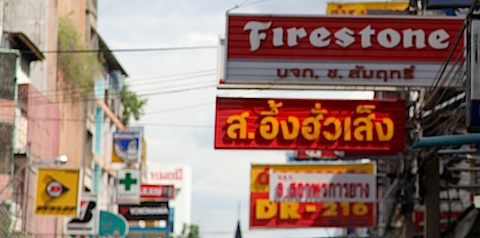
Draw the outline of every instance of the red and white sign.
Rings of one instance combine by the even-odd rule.
[[[405,117],[406,106],[404,101],[356,100],[335,100],[264,98],[224,98],[218,97],[216,110],[215,149],[281,149],[330,150],[353,151],[367,155],[395,155],[404,150],[405,142]]]
[[[365,181],[356,181],[356,185],[347,188],[343,187],[343,182],[346,181],[352,184],[351,178],[356,175],[375,176],[376,166],[372,163],[333,164],[303,163],[294,164],[252,164],[250,176],[250,228],[303,228],[326,227],[370,227],[375,225],[375,217],[377,213],[375,198],[376,194],[370,178],[362,177],[361,179],[365,178],[369,187],[368,191],[359,189],[358,182],[365,189]],[[345,179],[334,181],[342,184],[329,186],[329,190],[320,190],[320,196],[328,200],[317,199],[313,200],[300,199],[301,195],[305,196],[309,193],[298,185],[305,180],[314,183],[319,177],[313,173],[320,175],[325,174],[336,174]],[[280,195],[278,201],[270,196],[273,189],[275,193],[279,192],[278,186],[279,182],[285,183],[284,190]],[[305,174],[305,178],[298,177],[301,174]],[[295,182],[295,189],[291,185]],[[362,199],[362,197],[367,197],[370,199]]]
[[[147,166],[147,184],[173,185],[177,189],[183,188],[186,179],[185,172],[186,168],[180,165],[168,164],[163,164],[160,166]]]
[[[224,83],[250,84],[292,84],[315,85],[357,85],[380,86],[431,86],[435,79],[436,73],[441,67],[463,26],[464,19],[415,16],[380,16],[284,16],[235,14],[228,16],[226,49],[227,53]],[[454,60],[459,56],[463,61],[463,40],[455,49]]]
[[[174,199],[174,195],[175,191],[173,185],[167,185],[147,184],[141,184],[140,191],[140,197],[141,201],[157,201]]]
[[[270,184],[269,197],[270,201],[285,202],[289,201],[304,202],[376,202],[376,178],[375,174],[360,174],[338,173],[300,173],[278,172],[271,172],[269,180]]]

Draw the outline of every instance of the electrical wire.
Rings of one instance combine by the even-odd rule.
[[[478,5],[478,1],[477,0],[473,0],[465,19],[463,24],[456,37],[454,43],[450,49],[449,53],[443,63],[441,68],[437,73],[436,79],[433,88],[431,95],[426,99],[417,114],[418,117],[423,110],[424,110],[426,105],[431,104],[431,101],[435,98],[441,98],[437,96],[437,92],[440,90],[440,86],[447,77],[443,77],[444,74],[447,69],[447,67],[452,58],[455,51],[459,45],[466,29],[467,23],[467,17],[471,15],[474,11]]]
[[[67,94],[70,98],[77,97],[77,98],[71,100],[77,100],[81,99],[86,95],[80,90],[75,90],[70,87],[68,88],[59,89],[51,90],[47,90],[40,92],[38,92],[39,94],[35,96],[29,96],[28,99],[29,102],[41,101],[44,102],[47,100],[52,101],[52,103],[57,103],[55,102],[65,97],[61,93]],[[196,72],[191,72],[180,74],[171,75],[167,75],[154,78],[158,80],[158,81],[154,83],[166,83],[171,82],[182,81],[196,78],[209,76],[215,73],[203,74],[198,74],[203,71],[198,71]],[[144,83],[135,84],[131,84],[127,83],[131,88]],[[137,93],[142,90],[133,90]],[[191,75],[188,78],[187,75]],[[184,75],[186,77],[180,77]],[[153,79],[152,77],[148,79]],[[87,96],[87,98],[92,96]]]
[[[143,82],[130,84],[128,85],[132,88],[135,88],[145,86],[149,86],[161,84],[166,83],[171,83],[172,81],[176,82],[180,81],[189,80],[196,78],[203,78],[203,77],[215,75],[217,73],[204,73],[206,74],[202,74],[193,76],[179,77],[172,79],[159,81],[153,82]],[[138,90],[133,90],[135,91],[139,90],[137,89]]]
[[[79,50],[81,49],[73,50],[46,50],[40,52],[46,54],[67,54],[72,53],[76,54],[81,53],[102,53],[125,52],[144,52],[167,51],[186,50],[209,49],[217,49],[219,46],[208,45],[204,46],[194,46],[176,47],[172,47],[144,48],[140,48],[118,49],[104,49],[106,50],[98,49],[93,49]],[[32,54],[35,52],[28,50],[19,50],[23,54]]]
[[[161,88],[152,88],[141,90],[137,90],[137,96],[141,98],[164,95],[167,94],[178,93],[209,88],[215,88],[218,84],[212,84],[211,81],[201,81],[199,82],[184,84],[169,85]],[[28,103],[35,106],[48,105],[58,105],[68,103],[72,103],[81,101],[84,102],[93,102],[99,98],[94,95],[85,95],[78,91],[74,91],[73,93],[68,94],[64,92],[54,96],[50,98],[44,98],[40,95],[33,98],[28,98]],[[120,99],[121,95],[116,94],[114,95],[110,95],[107,99]],[[4,107],[16,107],[12,104],[3,106]]]
[[[132,79],[128,78],[127,79],[128,82],[133,84],[138,82],[142,82],[154,80],[155,81],[161,79],[159,80],[163,81],[169,78],[183,77],[185,76],[194,74],[194,76],[198,74],[202,74],[207,73],[217,72],[217,69],[207,69],[205,70],[201,70],[192,72],[188,72],[176,74],[167,75],[153,76]]]
[[[203,103],[187,106],[178,108],[163,110],[160,111],[146,112],[144,116],[154,115],[155,114],[161,114],[166,113],[173,112],[195,108],[206,106],[213,105],[216,103],[214,102],[206,102],[208,103]]]

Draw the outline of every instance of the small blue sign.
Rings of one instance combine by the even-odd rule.
[[[138,227],[130,227],[129,230],[127,238],[149,238],[168,237],[168,232],[166,227],[163,228],[159,227],[146,227],[142,228]]]
[[[127,234],[128,230],[128,224],[126,220],[122,217],[116,214],[106,211],[101,210],[100,212],[99,233],[100,236],[111,235],[115,235],[124,236]]]
[[[427,6],[426,4],[427,9],[445,8],[448,7],[456,8],[463,7],[470,7],[472,4],[472,0],[427,0]]]

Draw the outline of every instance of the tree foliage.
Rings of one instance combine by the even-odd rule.
[[[176,236],[172,236],[171,238],[201,238],[200,235],[199,226],[194,224],[189,224],[191,225],[184,224],[182,229],[182,233],[180,235]]]
[[[97,54],[89,52],[79,52],[77,51],[87,49],[84,43],[81,39],[81,35],[78,33],[74,24],[67,15],[59,18],[58,33],[58,48],[60,52],[58,58],[59,66],[64,75],[73,87],[82,89],[84,93],[90,92],[94,89],[95,80],[102,74],[102,65],[100,62]]]
[[[143,110],[147,102],[147,99],[139,99],[138,95],[134,92],[130,90],[128,85],[124,84],[120,93],[121,102],[122,102],[124,109],[123,108],[122,122],[124,125],[128,125],[131,117],[133,116],[135,120],[139,120],[142,115],[144,115],[144,111]]]

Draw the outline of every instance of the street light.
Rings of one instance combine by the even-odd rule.
[[[37,167],[41,166],[45,166],[53,163],[59,165],[64,164],[68,162],[68,158],[65,154],[60,156],[46,160],[30,160],[27,162],[23,164],[18,168],[16,170],[14,174],[11,178],[9,182],[2,187],[0,191],[0,196],[4,193],[6,189],[11,187],[16,180],[19,175],[27,168]],[[27,194],[26,196],[28,200],[28,193],[29,191],[28,186],[30,182],[29,181],[29,174],[28,172],[26,176]],[[24,208],[23,207],[24,211],[23,219],[26,219],[26,210],[28,206],[28,201],[27,201]],[[26,232],[26,220],[25,220],[22,225],[23,226],[22,230]],[[12,203],[16,201],[14,193],[13,195],[12,193],[11,198]]]
[[[62,155],[48,160],[32,161],[34,160],[25,163],[20,166],[15,172],[8,183],[4,185],[4,186],[0,191],[0,195],[4,193],[4,192],[16,179],[22,171],[28,167],[35,166],[45,166],[53,163],[60,164],[64,164],[68,161],[68,157],[66,155]]]

